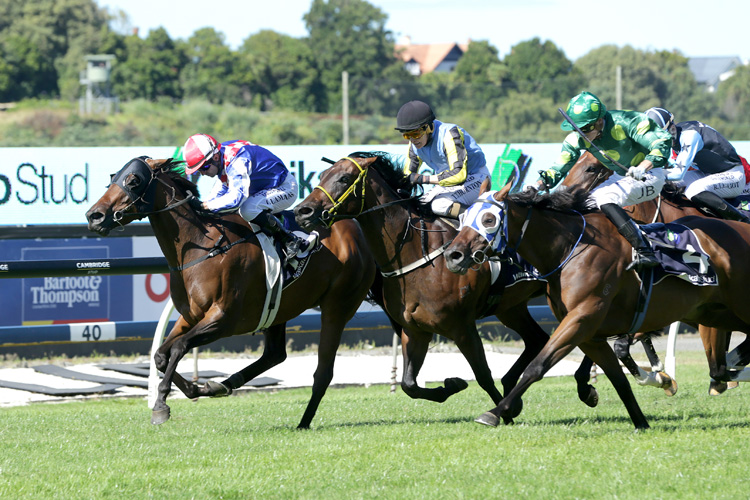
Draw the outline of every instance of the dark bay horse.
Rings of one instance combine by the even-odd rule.
[[[133,159],[120,170],[105,193],[86,213],[90,230],[105,236],[112,230],[147,216],[170,268],[170,287],[172,300],[180,316],[175,325],[154,356],[157,368],[164,373],[152,415],[152,423],[159,424],[169,419],[170,413],[166,400],[173,382],[189,398],[226,395],[286,359],[285,323],[313,306],[320,306],[321,327],[318,363],[314,376],[312,395],[298,427],[308,428],[332,378],[335,356],[345,324],[351,319],[365,297],[375,277],[374,259],[356,221],[342,221],[320,232],[323,247],[310,256],[310,262],[303,274],[283,291],[275,318],[264,331],[265,343],[262,357],[221,383],[211,381],[202,387],[186,380],[176,370],[177,364],[190,349],[207,344],[221,338],[255,331],[260,324],[267,295],[266,274],[263,255],[258,239],[248,224],[237,213],[219,217],[194,210],[189,201],[198,195],[196,186],[181,175],[180,164],[172,160],[156,160],[144,157]]]
[[[478,383],[497,405],[502,397],[494,383],[475,324],[477,318],[494,315],[520,335],[525,343],[525,350],[501,380],[505,392],[514,387],[524,368],[548,340],[548,336],[531,317],[527,305],[530,298],[544,293],[546,285],[543,281],[522,281],[505,290],[499,303],[490,301],[490,267],[485,263],[469,276],[459,276],[445,269],[442,251],[457,233],[457,228],[445,220],[426,212],[415,199],[399,193],[412,191],[401,170],[384,155],[376,153],[355,153],[336,162],[322,174],[320,184],[295,210],[297,221],[303,228],[323,227],[335,220],[354,218],[360,223],[377,263],[383,274],[384,309],[403,329],[406,335],[402,337],[404,372],[401,385],[405,393],[411,397],[440,402],[468,386],[462,379],[446,379],[443,387],[421,388],[416,381],[434,333],[454,341],[469,363]],[[520,412],[520,399],[514,411]]]
[[[560,324],[546,345],[524,372],[520,381],[495,408],[480,416],[476,421],[488,425],[497,425],[500,418],[507,419],[516,398],[520,397],[554,365],[577,346],[604,370],[624,404],[636,429],[649,427],[612,349],[605,340],[630,330],[638,305],[640,282],[635,272],[625,270],[632,259],[632,249],[602,213],[588,210],[586,203],[588,193],[582,190],[563,190],[540,196],[534,189],[509,196],[510,185],[503,190],[483,195],[465,215],[462,230],[445,252],[446,265],[454,272],[464,272],[474,264],[473,254],[501,251],[506,245],[514,245],[519,254],[543,273],[549,273],[549,302]],[[702,217],[685,217],[677,221],[692,229],[717,274],[718,285],[698,287],[674,276],[668,276],[653,286],[648,307],[641,326],[644,331],[656,330],[677,321],[717,328],[721,332],[735,330],[750,333],[750,311],[745,302],[745,288],[750,279],[750,226],[741,222],[723,221]],[[719,335],[711,346],[726,367],[724,341]],[[726,371],[726,378],[737,376]]]
[[[715,216],[700,209],[683,195],[685,190],[668,181],[657,198],[635,205],[623,208],[638,224],[647,224],[657,222],[671,222],[679,218],[687,216],[713,217]],[[608,169],[594,156],[589,152],[584,152],[560,185],[570,188],[578,188],[589,191],[600,184],[612,174],[612,170]],[[699,328],[706,352],[711,373],[720,371],[714,353],[710,348],[715,337],[721,334],[714,329],[704,327]],[[750,338],[749,336],[728,355],[728,361],[731,365],[744,366],[750,362]],[[737,387],[737,382],[731,381],[727,382],[712,379],[709,388],[709,395],[719,395],[729,387]],[[644,345],[652,365],[659,360],[654,360],[655,353],[647,334],[643,340]],[[728,349],[731,332],[726,332],[727,344]],[[670,395],[670,390],[665,388],[666,393]],[[585,361],[580,369],[585,368]],[[632,363],[628,368],[632,371]],[[628,339],[622,339],[626,344]],[[624,361],[627,367],[628,362]]]

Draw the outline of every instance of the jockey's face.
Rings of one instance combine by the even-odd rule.
[[[425,126],[421,129],[410,134],[404,134],[405,139],[406,138],[418,149],[423,147],[427,144],[434,129],[434,125],[430,124]]]
[[[604,119],[600,118],[595,122],[585,127],[581,128],[581,130],[588,141],[592,142],[598,138],[601,134],[603,127],[604,123]]]
[[[205,175],[210,177],[214,177],[218,175],[219,171],[219,167],[218,163],[219,161],[219,157],[218,152],[214,157],[207,161],[205,165],[197,171],[202,175]]]

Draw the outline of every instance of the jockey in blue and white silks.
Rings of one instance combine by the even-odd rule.
[[[289,259],[317,244],[317,233],[313,234],[311,239],[306,241],[286,230],[273,214],[291,207],[297,197],[298,188],[296,180],[279,158],[268,150],[248,141],[232,140],[220,144],[212,136],[205,134],[195,134],[186,141],[183,151],[183,156],[187,164],[186,173],[191,174],[196,172],[212,177],[218,176],[220,182],[215,185],[206,201],[202,203],[202,209],[218,213],[232,212],[237,211],[245,220],[259,226],[264,233],[279,240],[285,248],[285,253]]]

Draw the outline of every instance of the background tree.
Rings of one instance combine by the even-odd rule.
[[[243,96],[242,90],[238,82],[243,68],[238,67],[239,61],[233,55],[226,43],[224,34],[212,28],[202,28],[197,31],[185,42],[178,43],[178,47],[183,50],[187,58],[187,62],[180,74],[180,81],[185,98],[203,98],[213,103],[219,103],[230,102],[236,104],[246,103],[250,96]]]
[[[280,108],[302,111],[322,111],[326,99],[315,57],[305,41],[280,34],[270,30],[264,30],[245,39],[238,52],[245,61],[248,70],[244,77],[244,83],[253,95],[252,100],[255,106],[264,111]]]
[[[507,72],[507,68],[499,59],[497,49],[486,41],[472,41],[469,45],[467,50],[459,60],[455,68],[454,77],[456,84],[461,85],[463,92],[461,106],[476,110],[486,109],[488,105],[495,102],[507,92],[501,84]]]
[[[117,59],[112,72],[112,92],[121,99],[139,99],[156,100],[157,98],[180,99],[183,93],[179,80],[180,72],[187,62],[187,57],[184,51],[184,45],[179,47],[173,42],[164,28],[159,28],[150,31],[145,41],[134,34],[123,38],[123,43],[109,48],[108,53],[114,53]]]
[[[387,17],[380,9],[363,0],[313,0],[310,11],[303,16],[309,35],[307,42],[318,63],[321,79],[327,93],[327,110],[334,112],[341,110],[341,73],[346,69],[352,78],[350,92],[351,100],[357,100],[357,109],[361,112],[373,112],[377,105],[374,96],[387,100],[390,87],[382,82],[400,75],[406,79],[406,72],[401,62],[394,57],[394,45],[392,33],[385,28]]]
[[[541,42],[540,38],[536,37],[530,40],[522,42],[512,47],[510,53],[503,59],[503,63],[507,69],[506,83],[521,93],[534,93],[550,99],[554,102],[561,102],[576,94],[583,81],[581,74],[563,52],[551,41]]]

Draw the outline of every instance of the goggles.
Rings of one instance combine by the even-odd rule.
[[[592,123],[587,125],[583,127],[580,127],[580,129],[583,133],[587,133],[593,131],[596,125],[596,121]]]
[[[415,130],[403,132],[404,139],[409,140],[417,140],[424,136],[430,126],[426,124]]]

